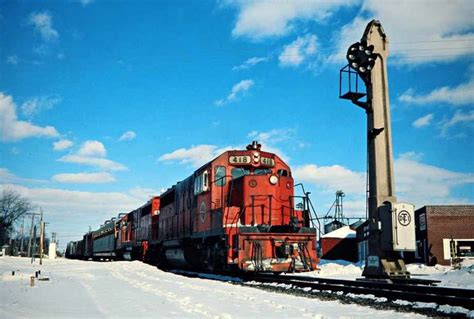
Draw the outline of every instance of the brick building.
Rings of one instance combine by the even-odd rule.
[[[438,206],[425,206],[415,211],[415,218],[417,249],[413,256],[406,256],[409,262],[413,257],[413,261],[432,265],[436,264],[449,265],[451,256],[451,245],[453,245],[457,256],[467,258],[474,258],[474,205],[442,205]],[[450,242],[453,238],[453,243]]]

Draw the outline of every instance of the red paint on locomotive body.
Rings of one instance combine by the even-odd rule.
[[[225,152],[197,170],[189,177],[173,186],[158,197],[154,197],[143,206],[119,218],[116,222],[116,255],[128,259],[143,259],[160,264],[168,264],[177,267],[189,267],[207,269],[283,272],[290,271],[309,271],[317,268],[318,259],[316,251],[316,229],[310,226],[309,210],[295,210],[294,183],[290,168],[282,159],[272,153],[261,151],[259,143],[254,142],[244,150],[234,150]]]
[[[309,225],[309,212],[294,209],[294,184],[290,168],[275,154],[261,151],[259,147],[250,147],[246,150],[227,151],[200,168],[190,177],[174,186],[161,195],[160,216],[157,245],[160,249],[150,250],[161,254],[170,263],[176,266],[186,265],[211,269],[238,269],[246,271],[303,271],[316,269],[318,261],[316,253],[316,230]]]

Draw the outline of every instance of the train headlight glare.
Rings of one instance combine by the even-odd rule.
[[[269,180],[272,185],[276,185],[278,182],[278,177],[274,175],[270,176]]]

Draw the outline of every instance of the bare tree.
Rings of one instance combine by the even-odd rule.
[[[4,189],[0,197],[0,238],[1,244],[5,244],[7,242],[8,236],[12,229],[14,222],[19,218],[32,210],[33,206],[28,198],[22,196],[14,190],[8,189]]]

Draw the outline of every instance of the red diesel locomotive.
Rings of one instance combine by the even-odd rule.
[[[152,198],[147,204],[127,214],[107,222],[99,229],[105,229],[102,236],[99,231],[94,232],[93,239],[100,238],[102,243],[111,243],[102,238],[110,236],[115,244],[110,250],[110,256],[127,259],[142,259],[153,263],[183,268],[193,268],[210,270],[279,272],[298,271],[308,271],[316,269],[319,260],[316,251],[316,228],[310,227],[311,219],[308,207],[308,197],[294,197],[294,182],[289,166],[275,154],[262,151],[259,143],[253,142],[244,150],[234,150],[225,152],[197,170],[189,177],[175,185],[159,196]],[[85,251],[75,248],[85,244],[76,241],[68,246],[70,257],[100,258],[92,247],[93,256],[83,256],[71,250]],[[299,200],[303,201],[298,205],[294,206]]]

